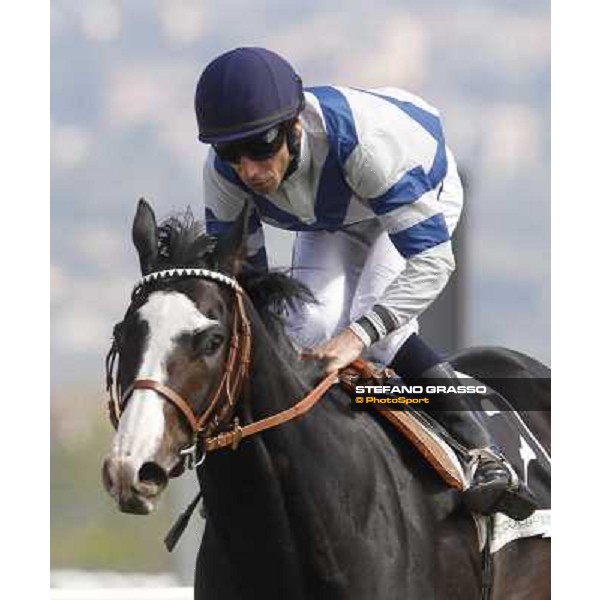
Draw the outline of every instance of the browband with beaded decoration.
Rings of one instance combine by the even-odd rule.
[[[176,277],[195,277],[209,279],[222,283],[238,291],[243,291],[238,282],[234,279],[221,273],[201,268],[177,268],[153,272],[141,278],[132,290],[132,296],[134,296],[147,284],[164,279]]]

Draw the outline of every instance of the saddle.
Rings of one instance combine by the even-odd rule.
[[[376,405],[372,408],[384,418],[404,437],[408,439],[439,475],[449,486],[463,492],[468,484],[464,469],[450,443],[446,441],[447,437],[428,415],[421,411],[403,409],[399,410],[382,409]],[[395,372],[388,368],[378,368],[374,364],[362,359],[358,359],[340,372],[339,377],[341,386],[349,393],[354,394],[353,386],[356,379],[366,380],[368,384],[379,385],[391,378],[398,378]]]

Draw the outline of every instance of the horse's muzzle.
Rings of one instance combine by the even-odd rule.
[[[168,482],[168,476],[164,469],[156,463],[152,462],[143,463],[138,469],[129,461],[119,458],[109,457],[104,460],[102,471],[103,484],[108,493],[116,500],[121,511],[132,514],[148,514],[155,509],[157,497],[162,493]]]

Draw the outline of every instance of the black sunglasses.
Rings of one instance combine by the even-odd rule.
[[[229,163],[238,164],[243,156],[253,160],[259,161],[271,158],[281,149],[285,138],[285,124],[283,124],[272,128],[261,134],[233,142],[229,142],[213,145],[215,152],[220,159]]]

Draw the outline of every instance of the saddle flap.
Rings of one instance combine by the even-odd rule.
[[[447,442],[442,439],[429,424],[428,420],[419,411],[381,409],[375,405],[374,409],[383,417],[400,433],[411,442],[423,457],[427,460],[440,476],[449,486],[461,491],[467,488],[467,482],[463,468],[454,452]],[[390,378],[397,378],[396,374],[390,369],[386,368],[381,369],[366,360],[358,359],[352,363],[340,373],[340,382],[343,388],[351,394],[353,393],[353,383],[356,378],[365,379],[377,385]]]
[[[460,491],[464,491],[468,485],[463,469],[451,447],[431,429],[425,420],[420,418],[419,412],[404,410],[379,410],[378,412],[392,424],[396,430],[405,436],[431,465],[445,482],[450,486]]]

